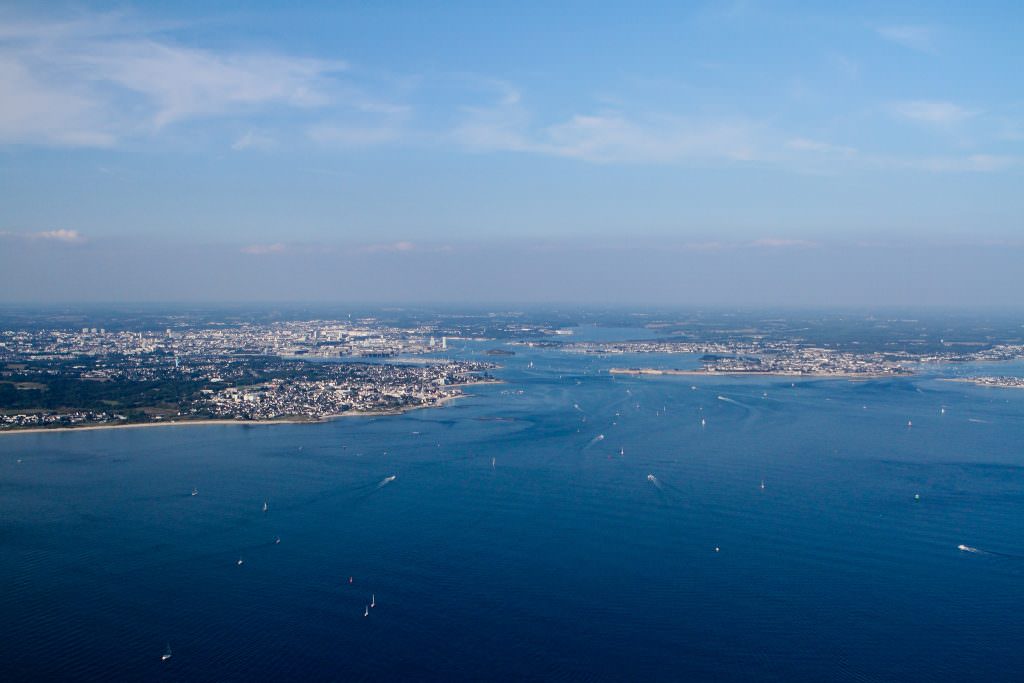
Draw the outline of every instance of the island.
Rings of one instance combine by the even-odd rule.
[[[947,381],[964,382],[986,387],[1007,388],[1015,388],[1024,389],[1024,377],[1010,376],[979,376],[977,377],[953,378],[945,380]]]

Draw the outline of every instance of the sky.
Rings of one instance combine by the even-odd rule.
[[[671,2],[667,3],[515,2],[233,3],[229,2],[69,3],[0,3],[0,302],[157,301],[561,302],[678,305],[1019,305],[1024,279],[1024,8],[1019,2],[943,3]]]

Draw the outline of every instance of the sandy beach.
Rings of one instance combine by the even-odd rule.
[[[36,427],[17,429],[0,430],[0,435],[23,434],[34,434],[119,429],[129,429],[180,426],[254,426],[292,424],[317,424],[343,418],[388,416],[398,415],[417,410],[440,407],[450,402],[471,395],[464,393],[445,397],[434,403],[414,406],[396,410],[358,411],[349,411],[324,416],[320,418],[304,418],[300,417],[263,420],[218,419],[173,420],[125,424],[109,424],[51,427]],[[496,383],[498,382],[478,382],[472,384]]]

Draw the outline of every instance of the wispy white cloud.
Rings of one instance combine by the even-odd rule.
[[[822,248],[828,246],[828,242],[821,242],[794,237],[769,236],[753,239],[713,239],[686,241],[675,241],[668,239],[653,241],[649,238],[624,242],[618,241],[593,242],[583,245],[575,243],[558,241],[531,244],[529,248],[544,251],[603,251],[630,252],[656,249],[661,251],[686,252],[733,252],[751,250],[797,250]]]
[[[243,246],[239,249],[240,253],[251,256],[262,256],[286,254],[317,255],[373,254],[445,253],[454,250],[451,245],[434,243],[426,244],[415,243],[407,240],[399,240],[391,242],[367,243],[282,242],[266,243],[256,243]]]
[[[250,129],[240,136],[231,146],[235,151],[241,151],[250,149],[257,150],[267,150],[277,148],[277,141],[272,137],[264,133]]]
[[[273,243],[271,244],[253,244],[242,247],[240,251],[244,254],[258,256],[284,253],[288,247],[283,243]]]
[[[84,237],[76,230],[60,229],[55,230],[43,231],[28,234],[29,238],[36,239],[48,240],[71,243],[84,241]]]
[[[733,240],[729,241],[715,240],[677,243],[675,244],[669,243],[662,246],[664,248],[681,251],[712,252],[745,249],[803,249],[820,247],[820,243],[803,239],[774,237],[766,237],[757,239],[741,241]],[[635,248],[650,248],[650,245],[638,244]]]
[[[893,165],[905,168],[940,173],[986,173],[1002,171],[1024,164],[1024,158],[1006,155],[973,154],[961,156],[941,156],[891,160]]]
[[[429,253],[447,252],[452,251],[451,245],[437,244],[430,244],[426,245],[404,240],[385,243],[377,243],[358,245],[354,247],[354,251],[365,253],[410,253],[414,252]]]
[[[407,241],[398,241],[393,243],[365,245],[362,249],[363,251],[374,252],[408,252],[413,251],[417,248],[414,243]]]
[[[1024,161],[1019,156],[978,153],[972,154],[919,156],[909,155],[889,155],[877,153],[866,153],[852,147],[803,138],[795,138],[788,141],[787,146],[791,149],[799,152],[811,154],[825,162],[842,162],[864,168],[910,171],[921,171],[931,173],[992,173],[1006,170],[1022,165]]]
[[[454,129],[452,137],[456,143],[475,151],[503,151],[524,152],[569,158],[595,163],[674,163],[699,160],[751,161],[760,156],[758,125],[742,120],[703,120],[663,114],[631,115],[615,110],[589,114],[578,114],[560,122],[537,126],[521,102],[517,90],[513,96],[505,96],[492,107],[465,108],[463,121]]]
[[[787,146],[791,149],[803,152],[810,152],[827,155],[849,158],[855,157],[858,153],[857,149],[849,146],[839,145],[821,141],[804,138],[794,138],[787,141]]]
[[[311,126],[307,131],[307,135],[310,140],[323,145],[343,147],[359,147],[377,145],[392,142],[400,138],[402,133],[400,128],[392,125],[370,126],[322,125]]]
[[[932,27],[921,25],[890,25],[880,27],[876,29],[877,34],[884,39],[891,42],[916,51],[930,53],[935,52],[936,31]]]
[[[112,145],[116,139],[103,106],[81,88],[47,82],[39,78],[19,60],[0,49],[0,144],[41,144],[46,145],[103,147]]]
[[[0,21],[0,129],[0,144],[39,144],[59,146],[110,146],[124,137],[155,133],[170,125],[194,119],[229,116],[252,117],[282,108],[294,110],[345,109],[388,117],[405,108],[364,94],[343,82],[349,66],[342,60],[314,58],[262,51],[252,52],[197,47],[174,40],[166,31],[141,25],[118,15],[93,15],[69,22],[17,19],[4,14]],[[242,138],[241,147],[255,146],[256,137]]]
[[[820,246],[817,242],[802,239],[770,238],[762,238],[750,241],[743,246],[750,248],[763,248],[772,249],[795,248],[812,248]]]
[[[777,120],[738,108],[712,116],[695,106],[604,95],[569,104],[556,115],[529,101],[528,92],[517,84],[476,75],[450,74],[402,77],[354,72],[345,61],[272,52],[213,48],[183,41],[180,27],[140,22],[125,14],[81,14],[77,20],[60,22],[19,19],[0,13],[0,144],[109,147],[128,137],[157,135],[170,129],[192,131],[176,124],[203,119],[230,119],[213,130],[223,131],[223,144],[237,151],[291,148],[293,144],[345,149],[384,145],[433,145],[446,151],[513,152],[602,164],[758,164],[805,173],[830,173],[853,165],[934,172],[995,172],[1018,165],[1013,148],[991,146],[1004,154],[979,153],[994,140],[1013,141],[1016,129],[1007,123],[983,132],[977,123],[999,121],[998,106],[990,113],[944,100],[906,100],[871,106],[881,126],[901,120],[959,135],[948,150],[932,149],[898,158],[896,152],[810,137]],[[899,25],[876,28],[880,37],[918,49],[932,49],[936,31],[929,26]],[[856,79],[859,66],[844,55],[830,54],[834,68]],[[424,113],[380,94],[401,92],[400,99],[424,96]],[[795,118],[814,131],[833,130],[829,124]],[[470,106],[453,106],[452,99],[474,103]],[[871,137],[884,143],[886,134]]]
[[[294,107],[322,107],[330,102],[325,78],[346,68],[343,62],[267,54],[226,54],[147,39],[143,40],[123,40],[83,45],[64,55],[80,68],[85,80],[116,85],[141,97],[152,107],[151,122],[158,128],[184,119],[225,114],[263,105],[280,105]]]
[[[959,123],[977,116],[980,112],[969,109],[948,101],[913,100],[892,103],[889,108],[895,116],[911,121],[939,126],[947,126]]]
[[[925,156],[909,154],[900,156],[802,136],[788,136],[764,123],[742,120],[703,120],[670,115],[629,115],[615,110],[593,115],[577,115],[559,123],[538,126],[518,97],[486,107],[464,109],[465,118],[452,135],[455,142],[473,151],[510,151],[568,158],[593,163],[686,164],[710,162],[757,162],[807,173],[831,173],[851,166],[932,173],[964,173],[999,172],[1019,165],[1018,157],[980,153]],[[939,128],[952,127],[978,116],[982,112],[949,102],[920,100],[892,103],[886,111],[901,119]]]
[[[699,121],[671,116],[658,116],[641,119],[631,119],[616,113],[594,115],[578,115],[565,122],[548,127],[541,135],[538,148],[562,156],[600,163],[618,162],[633,163],[671,163],[686,160],[710,160],[751,161],[759,156],[752,125],[743,122]]]
[[[860,67],[858,63],[852,59],[842,54],[833,53],[829,55],[829,61],[835,68],[839,72],[848,79],[855,80],[860,77]]]
[[[86,242],[85,237],[76,230],[62,229],[56,229],[46,231],[24,232],[0,231],[0,237],[12,239],[61,243],[69,244]]]

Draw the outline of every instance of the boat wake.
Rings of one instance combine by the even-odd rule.
[[[991,550],[981,549],[976,547],[963,544],[959,544],[956,548],[962,552],[963,552],[1013,560],[1019,561],[1024,559],[1024,555],[1000,552]]]
[[[660,490],[664,489],[662,483],[658,480],[656,476],[652,474],[647,474],[647,480]]]
[[[391,475],[386,477],[378,483],[377,488],[381,488],[394,481],[397,477],[397,475]]]
[[[601,441],[603,441],[605,437],[604,434],[598,434],[587,444],[586,448],[590,447]]]
[[[718,395],[717,398],[719,400],[737,405],[745,408],[748,407],[738,401],[722,395]]]

